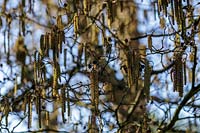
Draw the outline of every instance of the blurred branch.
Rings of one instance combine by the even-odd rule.
[[[151,75],[155,75],[161,73],[162,73],[170,69],[174,64],[174,62],[173,62],[166,67],[162,69],[158,70],[152,70]]]

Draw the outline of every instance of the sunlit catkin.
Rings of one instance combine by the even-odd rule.
[[[59,14],[56,19],[57,23],[57,26],[60,30],[63,29],[62,18],[61,14],[60,16]]]
[[[49,122],[49,112],[47,111],[45,111],[45,123],[48,128]]]
[[[76,37],[78,34],[79,25],[79,21],[78,14],[76,12],[73,19],[74,27],[74,33]]]
[[[18,86],[17,77],[15,78],[14,87],[14,96],[16,96],[18,88]]]
[[[53,88],[52,92],[52,96],[55,97],[59,94],[57,93],[58,81],[58,72],[55,64],[57,63],[55,62],[53,69],[53,86],[52,90]]]
[[[88,0],[83,0],[83,10],[85,15],[88,15]]]

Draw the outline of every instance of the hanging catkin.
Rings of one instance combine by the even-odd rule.
[[[64,55],[63,53],[64,58],[63,56],[64,60],[64,66],[66,70],[67,64],[67,49],[64,49]]]
[[[47,111],[45,111],[45,123],[47,127],[49,124],[49,112]]]
[[[67,103],[68,113],[68,117],[70,117],[70,101],[69,88],[67,88]]]
[[[40,38],[40,53],[43,57],[45,53],[45,35],[41,35]]]
[[[187,76],[186,72],[187,74],[186,69],[186,61],[184,59],[183,66],[184,78],[184,85],[186,85],[187,81]]]
[[[14,89],[14,96],[16,96],[18,88],[18,86],[17,77],[15,78]]]
[[[148,41],[148,47],[151,52],[152,52],[152,38],[150,34],[147,39]]]
[[[28,129],[30,129],[32,124],[32,98],[30,93],[28,96]]]
[[[182,57],[179,53],[177,56],[176,54],[175,60],[173,76],[174,84],[174,90],[179,92],[179,96],[182,97],[183,95],[183,72],[182,61]]]
[[[78,14],[76,12],[73,19],[74,27],[74,33],[77,38],[79,26],[79,21]]]
[[[57,91],[58,84],[58,74],[57,67],[60,67],[56,65],[58,64],[55,62],[53,68],[53,82],[52,95],[54,99],[58,94],[58,91],[57,93],[58,90]]]
[[[171,7],[172,13],[171,12],[172,16],[171,14],[172,18],[172,23],[174,26],[174,2],[173,4],[174,0],[171,0],[170,3],[171,3]]]
[[[89,12],[88,7],[88,0],[83,0],[83,11],[85,15],[88,15],[88,10]]]
[[[150,88],[151,74],[151,67],[148,61],[146,59],[145,63],[145,67],[144,80],[144,93],[147,99],[148,100],[149,100]]]
[[[61,97],[62,109],[62,117],[63,123],[65,123],[65,119],[66,105],[66,97],[65,92],[66,94],[65,89],[65,88],[66,87],[62,86],[61,91],[61,95],[62,99]]]
[[[94,106],[95,112],[96,113],[98,113],[99,97],[98,82],[98,76],[97,67],[95,64],[94,67],[92,71],[90,73],[90,78],[91,84],[90,82],[91,95],[92,105]]]
[[[34,54],[34,81],[36,86],[37,84],[37,76],[38,78],[37,70],[38,66],[37,68],[37,50]]]
[[[127,62],[128,78],[128,85],[131,90],[131,92],[135,94],[135,90],[136,91],[138,87],[139,71],[140,68],[139,67],[140,58],[139,55],[140,57],[139,53],[138,53],[133,49],[131,50],[130,50],[126,56],[127,56]]]
[[[42,120],[41,115],[42,110],[41,109],[41,103],[42,105],[41,100],[41,95],[42,94],[38,93],[38,99],[37,97],[38,103],[38,119],[39,123],[38,121],[39,125],[39,128],[41,128],[41,124]]]

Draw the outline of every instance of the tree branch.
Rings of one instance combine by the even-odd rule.
[[[178,119],[178,116],[181,110],[192,96],[193,96],[198,92],[200,91],[200,84],[198,85],[197,86],[192,88],[186,95],[176,110],[172,119],[168,125],[163,128],[159,127],[158,130],[160,130],[164,132],[170,130],[174,125]]]

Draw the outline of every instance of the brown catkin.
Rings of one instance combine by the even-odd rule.
[[[145,67],[144,80],[144,92],[147,99],[148,100],[149,100],[150,88],[151,74],[151,67],[148,61],[146,59],[145,63]]]
[[[147,39],[148,41],[148,47],[151,52],[152,52],[152,36],[150,34]]]
[[[28,96],[28,129],[30,129],[32,125],[32,98],[30,94]]]
[[[43,56],[45,52],[45,35],[41,35],[40,38],[40,54]]]
[[[68,113],[68,117],[70,117],[70,101],[69,88],[67,88],[67,103]]]
[[[92,104],[94,107],[96,114],[98,112],[99,98],[98,82],[98,73],[95,67],[96,67],[96,65],[90,73],[90,79],[91,83],[90,84],[91,94]]]
[[[62,101],[61,99],[62,105],[62,119],[64,124],[65,122],[65,117],[66,107],[66,103],[65,105],[66,101],[65,99],[66,99],[65,93],[65,89],[64,85],[61,89],[61,93]]]
[[[66,70],[67,67],[67,49],[64,49],[64,55],[63,53],[64,59],[64,66]]]
[[[179,92],[179,96],[182,97],[183,95],[183,70],[182,61],[182,57],[181,55],[177,55],[175,59],[174,70],[173,74],[174,84],[174,90]]]

